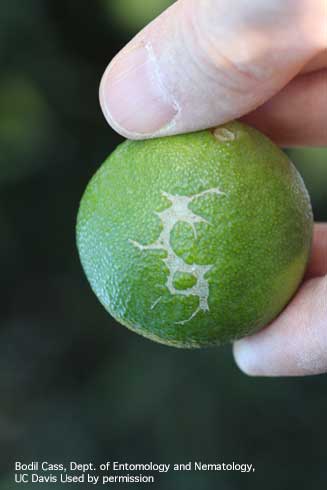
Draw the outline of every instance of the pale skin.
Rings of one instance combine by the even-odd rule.
[[[216,126],[235,118],[240,118],[261,130],[282,146],[327,146],[327,0],[191,0],[178,0],[165,12],[138,34],[112,61],[104,74],[100,87],[100,100],[103,111],[110,125],[122,135],[132,139],[148,138],[188,132]],[[327,372],[327,224],[320,223],[315,225],[312,253],[306,277],[290,304],[271,324],[261,331],[234,344],[234,354],[237,365],[247,374],[257,376],[299,376]]]

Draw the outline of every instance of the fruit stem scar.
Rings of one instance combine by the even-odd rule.
[[[196,214],[189,208],[189,204],[195,200],[209,194],[215,194],[220,196],[226,194],[217,188],[212,188],[191,196],[173,195],[161,190],[161,195],[165,197],[170,201],[171,205],[162,211],[155,214],[160,218],[162,225],[162,229],[159,236],[156,241],[148,245],[143,245],[136,241],[129,239],[129,242],[137,248],[143,251],[147,250],[164,249],[168,256],[162,259],[166,266],[169,272],[165,284],[170,294],[182,296],[198,296],[199,303],[196,309],[189,318],[174,323],[180,324],[184,324],[190,321],[201,311],[209,311],[208,299],[209,297],[209,287],[208,280],[203,276],[212,268],[213,264],[204,265],[194,264],[188,264],[180,257],[175,253],[171,246],[170,241],[171,233],[175,225],[179,222],[185,222],[192,226],[195,238],[197,237],[195,224],[204,222],[210,224],[207,220]],[[185,290],[179,290],[174,287],[173,279],[176,272],[193,274],[197,280],[194,286]],[[159,297],[152,305],[150,309],[153,310],[163,297]]]
[[[228,141],[232,141],[236,139],[236,134],[230,130],[224,127],[218,127],[213,130],[213,134],[216,139],[219,140],[223,142]]]

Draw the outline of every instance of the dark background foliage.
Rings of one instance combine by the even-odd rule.
[[[167,0],[65,0],[2,0],[0,10],[0,227],[1,231],[0,250],[1,269],[0,282],[0,490],[13,488],[13,461],[47,460],[54,462],[74,461],[185,462],[190,460],[254,463],[257,471],[249,475],[234,473],[171,473],[157,480],[155,489],[226,489],[324,488],[326,481],[326,446],[327,380],[325,376],[296,379],[251,379],[239,372],[233,362],[230,347],[197,351],[176,350],[153,343],[131,333],[114,322],[99,304],[89,287],[80,265],[75,244],[74,229],[79,200],[89,179],[99,165],[121,140],[105,123],[97,101],[98,84],[106,64],[137,30],[171,2]],[[327,180],[326,149],[303,149],[290,152],[303,175],[311,193],[317,221],[327,218],[326,184]],[[25,484],[24,489],[36,488]]]

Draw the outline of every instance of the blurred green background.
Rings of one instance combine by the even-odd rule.
[[[168,0],[67,0],[63,2],[52,0],[2,0],[0,10],[0,230],[1,283],[0,370],[0,490],[13,488],[13,461],[47,460],[54,462],[74,461],[185,462],[191,460],[253,463],[258,471],[249,475],[237,473],[169,473],[158,480],[154,488],[190,490],[233,489],[323,488],[326,482],[327,376],[298,379],[251,379],[239,372],[233,362],[230,347],[192,352],[168,348],[144,339],[117,325],[106,313],[92,293],[80,266],[75,245],[74,227],[79,200],[91,175],[121,140],[107,125],[100,111],[97,98],[99,80],[109,60],[140,28],[172,2]],[[327,149],[290,150],[311,192],[316,220],[327,220]],[[25,485],[28,490],[39,486]]]

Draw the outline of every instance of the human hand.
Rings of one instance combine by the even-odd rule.
[[[110,125],[124,136],[134,139],[171,135],[213,127],[235,118],[241,118],[261,130],[279,144],[287,146],[298,145],[327,146],[327,7],[326,0],[251,0],[179,0],[142,31],[115,57],[104,74],[100,88],[100,103]],[[316,225],[311,262],[306,280],[291,303],[271,325],[255,335],[236,342],[234,352],[239,367],[247,373],[255,375],[303,375],[327,371],[327,225]]]

